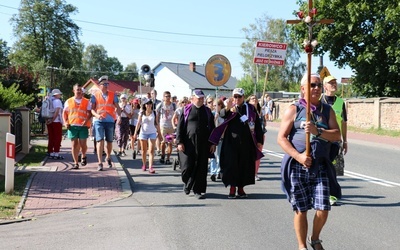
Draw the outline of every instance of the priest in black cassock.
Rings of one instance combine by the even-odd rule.
[[[233,90],[232,98],[227,99],[226,109],[221,109],[220,116],[226,120],[212,132],[209,141],[216,145],[221,137],[223,136],[220,158],[220,165],[222,176],[222,180],[225,186],[230,186],[230,191],[228,197],[232,199],[237,197],[242,198],[248,197],[244,190],[244,186],[250,185],[255,183],[255,162],[263,156],[262,152],[257,148],[262,148],[263,142],[263,132],[260,119],[253,105],[247,104],[244,98],[244,91],[241,87]]]
[[[200,90],[193,90],[192,103],[185,106],[183,113],[181,114],[177,128],[176,141],[178,148],[179,159],[181,170],[182,181],[184,182],[184,192],[188,195],[192,189],[197,199],[204,199],[206,191],[207,184],[208,162],[208,158],[214,156],[215,146],[208,141],[211,131],[215,128],[214,117],[208,107],[204,105],[204,93]]]

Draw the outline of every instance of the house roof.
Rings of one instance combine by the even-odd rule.
[[[133,81],[115,80],[109,79],[108,82],[109,83],[108,90],[113,91],[111,92],[119,93],[123,92],[124,89],[129,89],[132,94],[136,92],[138,92],[139,84],[140,84],[139,81]],[[99,87],[98,80],[96,79],[91,78],[84,84],[83,88],[85,88],[85,89],[91,85],[95,85],[98,89]]]
[[[192,71],[189,64],[176,63],[168,62],[160,62],[154,69],[155,72],[159,66],[164,66],[170,70],[184,81],[190,86],[190,89],[194,89],[198,88],[201,89],[215,89],[215,86],[211,85],[207,80],[205,74],[205,65],[195,65],[195,71]],[[231,77],[225,85],[218,87],[222,90],[232,90],[236,87],[237,83],[237,79],[235,77]]]

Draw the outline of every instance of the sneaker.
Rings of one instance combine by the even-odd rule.
[[[166,159],[165,162],[166,165],[171,165],[172,164],[169,159]]]
[[[257,174],[255,177],[255,181],[260,181],[261,180],[258,176]]]
[[[236,187],[232,186],[231,185],[230,190],[228,197],[230,199],[235,199],[236,197]]]
[[[117,154],[117,156],[122,156],[122,152],[120,150]]]
[[[155,171],[151,165],[149,168],[149,172],[150,174],[154,174],[155,172]]]
[[[126,156],[126,155],[125,151],[122,151],[121,156],[124,156],[122,157]]]
[[[74,169],[79,169],[79,164],[75,163],[77,164],[73,164],[75,165],[71,168]]]
[[[238,192],[238,197],[241,198],[247,198],[248,197],[246,193],[244,191],[242,192]]]
[[[112,162],[110,158],[108,160],[107,158],[107,163],[109,168],[112,168]]]
[[[166,156],[161,156],[160,161],[160,163],[164,164],[165,162],[164,157]]]
[[[161,150],[157,150],[157,155],[160,156],[161,154]]]
[[[101,171],[103,170],[103,164],[101,163],[99,164],[98,165],[98,169],[96,170]]]
[[[337,204],[337,200],[338,200],[335,196],[330,196],[329,198],[331,207],[332,206],[336,206]]]
[[[222,178],[221,173],[218,173],[217,178],[217,179],[221,179]]]
[[[143,171],[146,171],[146,165],[143,165],[142,168]]]
[[[82,157],[81,160],[81,165],[83,166],[87,165],[87,157]]]

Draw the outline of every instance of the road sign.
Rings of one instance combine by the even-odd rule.
[[[273,42],[257,41],[254,55],[254,59],[253,62],[257,64],[266,64],[279,66],[283,66],[285,61],[287,47],[287,43],[277,43]]]
[[[325,65],[322,70],[321,70],[319,74],[320,74],[321,81],[323,81],[324,78],[331,75],[329,71]]]
[[[205,72],[206,78],[211,85],[218,87],[223,85],[230,79],[231,73],[231,65],[229,61],[225,56],[218,54],[211,56],[208,60],[205,67]]]

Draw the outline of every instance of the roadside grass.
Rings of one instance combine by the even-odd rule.
[[[47,146],[41,145],[33,145],[30,150],[29,154],[25,155],[19,162],[14,165],[18,166],[39,166],[45,157],[47,152]]]
[[[15,219],[16,213],[16,209],[20,201],[29,178],[32,173],[15,173],[14,184],[14,192],[11,194],[5,194],[5,182],[4,178],[0,179],[0,220],[6,220]],[[33,145],[30,150],[28,154],[23,157],[19,162],[14,165],[18,166],[40,166],[47,153],[47,146],[41,145]]]
[[[31,174],[32,173],[16,173],[14,180],[14,192],[11,194],[5,194],[5,181],[0,179],[0,220],[8,220],[16,218],[16,209],[20,201],[27,183]]]
[[[375,134],[376,135],[394,137],[400,137],[400,131],[398,130],[387,130],[379,128],[380,129],[373,128],[365,129],[349,126],[348,129],[350,131],[361,133]]]

